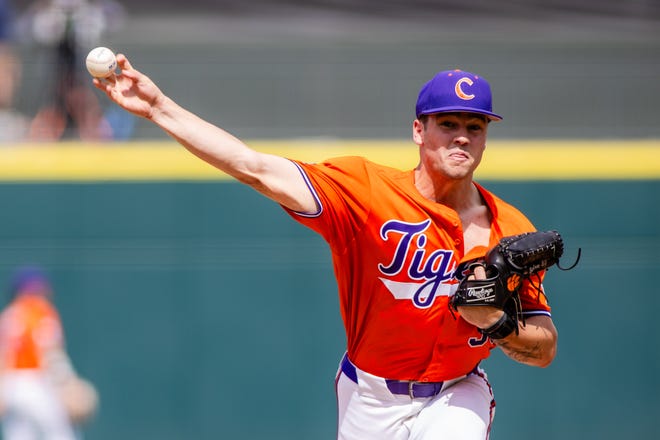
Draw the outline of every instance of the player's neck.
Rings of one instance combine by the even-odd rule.
[[[478,190],[473,183],[471,178],[455,179],[444,179],[441,181],[431,179],[423,173],[415,172],[415,185],[419,192],[426,198],[437,203],[440,203],[451,208],[460,213],[461,212],[483,203]]]

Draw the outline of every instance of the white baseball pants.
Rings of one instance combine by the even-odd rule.
[[[336,388],[338,407],[338,440],[487,440],[495,410],[495,404],[491,387],[483,370],[479,369],[463,377],[445,382],[437,395],[428,397],[411,397],[407,395],[393,394],[387,386],[385,379],[364,372],[350,364],[356,370],[348,372],[340,366],[336,379]]]
[[[6,440],[76,440],[76,434],[54,389],[41,372],[26,370],[24,371],[5,373],[2,383],[2,398],[4,406],[4,411],[2,419],[2,438]]]

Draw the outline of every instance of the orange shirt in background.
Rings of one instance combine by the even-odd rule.
[[[23,294],[16,297],[0,315],[0,348],[4,369],[41,369],[44,364],[44,355],[53,348],[61,347],[63,336],[60,318],[56,310],[46,297],[36,294]]]

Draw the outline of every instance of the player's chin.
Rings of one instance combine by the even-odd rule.
[[[451,179],[456,180],[460,180],[471,177],[473,173],[473,167],[469,166],[464,166],[460,164],[456,165],[448,168],[445,172],[446,176]]]

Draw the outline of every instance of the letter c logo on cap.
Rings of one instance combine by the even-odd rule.
[[[456,82],[455,87],[455,92],[458,97],[464,100],[470,100],[474,98],[476,96],[473,94],[466,94],[461,88],[462,84],[466,83],[470,86],[473,85],[473,81],[468,77],[463,77]]]

